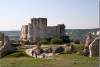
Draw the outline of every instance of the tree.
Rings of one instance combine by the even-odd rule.
[[[44,39],[39,42],[42,44],[49,44],[49,41],[45,39]]]
[[[63,43],[70,43],[71,41],[69,38],[69,36],[64,36],[60,38],[63,40]]]
[[[80,44],[80,40],[74,40],[75,45],[76,44]]]
[[[63,40],[59,38],[55,37],[57,38],[52,38],[50,42],[52,44],[62,44],[63,42]]]

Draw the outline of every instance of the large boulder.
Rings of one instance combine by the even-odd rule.
[[[64,47],[60,46],[58,47],[57,47],[53,49],[53,53],[63,53],[64,51]]]
[[[84,56],[88,56],[89,54],[89,48],[88,47],[84,47],[83,54]]]
[[[14,51],[17,49],[11,45],[11,43],[9,39],[9,37],[4,35],[3,33],[2,34],[0,34],[0,57],[2,57],[8,53]],[[1,36],[2,35],[2,36]]]
[[[71,44],[67,44],[65,47],[65,53],[70,54],[76,52],[76,50],[75,46]]]
[[[99,37],[98,37],[96,38],[95,38],[89,46],[89,57],[98,56],[99,56]]]
[[[53,51],[53,49],[51,47],[49,48],[44,49],[44,52],[47,53],[52,53]]]
[[[86,36],[85,47],[89,47],[90,44],[93,40],[93,35],[89,32]]]
[[[95,56],[99,56],[99,37],[93,38],[93,35],[90,33],[88,33],[86,40],[85,46],[83,52],[84,55],[87,56],[91,57]]]
[[[83,54],[86,56],[90,55],[89,54],[89,46],[93,40],[93,37],[91,33],[89,32],[86,36],[85,46],[84,47]]]

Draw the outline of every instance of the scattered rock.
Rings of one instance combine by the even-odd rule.
[[[53,49],[51,47],[49,48],[44,49],[44,52],[47,53],[52,53],[53,51]]]
[[[60,53],[60,54],[64,52],[64,47],[60,46],[58,47],[53,49],[53,53]]]
[[[69,43],[69,45],[68,43],[65,47],[65,53],[70,54],[76,52],[75,46]]]

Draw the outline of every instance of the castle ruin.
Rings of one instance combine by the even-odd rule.
[[[65,25],[63,24],[59,24],[56,26],[47,26],[47,18],[31,18],[31,23],[28,23],[28,25],[23,25],[21,29],[21,36],[20,37],[22,41],[27,41],[36,42],[44,38],[48,38],[57,37],[61,37],[65,36]]]

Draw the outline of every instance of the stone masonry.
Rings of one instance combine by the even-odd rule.
[[[47,18],[31,18],[31,23],[28,23],[28,25],[23,25],[21,29],[21,36],[20,37],[22,41],[27,41],[25,40],[29,41],[34,42],[41,40],[40,39],[54,37],[60,37],[65,36],[65,25],[63,24],[59,24],[56,26],[47,26]]]

